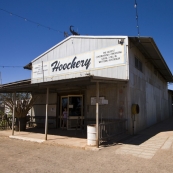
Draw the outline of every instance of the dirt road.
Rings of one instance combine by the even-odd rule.
[[[152,159],[139,158],[129,154],[118,154],[115,152],[123,146],[121,145],[117,145],[105,148],[99,151],[88,151],[80,149],[71,148],[49,145],[42,144],[11,139],[0,136],[0,151],[1,155],[0,160],[0,172],[3,173],[21,173],[19,172],[26,173],[32,172],[37,173],[45,173],[49,172],[62,173],[70,173],[81,172],[83,173],[88,172],[97,173],[128,172],[158,172],[173,172],[173,150],[172,146],[169,150],[158,150],[152,158]]]

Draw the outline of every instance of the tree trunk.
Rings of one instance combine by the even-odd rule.
[[[22,117],[24,118],[16,118],[15,129],[17,131],[26,131],[26,117]]]

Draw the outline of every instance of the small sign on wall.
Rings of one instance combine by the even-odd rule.
[[[69,108],[73,108],[73,105],[69,105]]]
[[[115,65],[124,63],[124,46],[122,45],[117,45],[112,47],[111,47],[103,49],[102,49],[95,51],[95,65],[96,69],[98,67],[102,67]]]
[[[105,100],[105,97],[99,97],[99,105],[101,105],[108,104],[108,100]],[[91,105],[96,105],[96,97],[91,97]]]
[[[51,109],[52,112],[55,112],[55,108],[53,106]]]

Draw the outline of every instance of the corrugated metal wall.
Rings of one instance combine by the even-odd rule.
[[[37,99],[33,106],[32,111],[32,116],[45,116],[46,112],[46,94],[39,94]],[[49,101],[48,110],[48,116],[56,116],[56,113],[57,109],[56,111],[57,101],[57,94],[55,93],[50,93],[49,95],[49,99],[48,103]]]
[[[124,118],[127,119],[127,104],[126,106],[127,100],[127,84],[125,83],[123,84],[100,84],[99,89],[99,93],[100,97],[104,97],[107,101],[108,99],[108,104],[104,105],[99,105],[99,114],[100,122],[107,121]],[[88,124],[93,123],[95,123],[96,115],[95,116],[96,109],[95,105],[91,105],[91,97],[95,97],[96,95],[96,86],[89,86],[87,89],[85,96],[86,101],[85,102],[86,106],[85,119],[89,120],[91,121],[87,122]],[[119,113],[120,108],[122,110],[122,114]],[[89,122],[92,121],[93,119],[93,122]]]
[[[129,101],[129,110],[131,110],[131,105],[134,104],[139,104],[140,110],[140,114],[136,115],[135,124],[135,128],[136,132],[141,130],[154,124],[168,117],[169,117],[168,104],[167,83],[160,74],[156,70],[153,65],[148,62],[138,49],[135,46],[131,48],[129,46],[129,86],[130,90]],[[142,72],[135,68],[135,57],[137,57],[142,63],[143,68]],[[132,132],[132,125],[131,111],[129,111],[129,119],[131,122],[129,126],[130,131]]]
[[[73,55],[75,55],[91,51],[107,47],[112,46],[114,46],[118,44],[118,39],[113,38],[109,39],[103,39],[105,38],[100,39],[92,38],[73,38],[73,37],[71,38],[59,45],[58,45],[52,49],[44,55],[44,54],[39,58],[35,61],[34,60],[33,64],[37,64],[42,62],[43,61],[53,60],[67,57]]]
[[[53,60],[57,60],[62,58],[66,58],[69,56],[74,56],[78,54],[84,53],[100,49],[112,46],[118,45],[118,40],[120,39],[114,38],[82,38],[78,37],[74,38],[73,37],[69,39],[68,39],[64,42],[63,43],[56,46],[48,51],[37,59],[32,62],[34,66],[35,65],[44,62]],[[51,81],[64,79],[73,78],[84,76],[86,76],[86,72],[88,72],[92,75],[97,76],[107,77],[123,79],[128,79],[128,69],[127,65],[128,63],[128,59],[126,59],[127,52],[126,51],[124,52],[125,56],[125,63],[114,66],[103,68],[92,69],[80,72],[65,74],[48,77],[44,77],[44,81]],[[43,78],[39,78],[35,79],[32,78],[32,83],[36,83],[43,82]],[[128,44],[126,42],[126,40],[124,44]],[[126,45],[125,48],[126,50]]]
[[[173,116],[173,92],[172,91],[168,91],[168,95],[169,105],[169,112],[170,116]]]

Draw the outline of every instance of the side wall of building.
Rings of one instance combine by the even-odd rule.
[[[169,115],[172,116],[173,116],[173,91],[172,90],[168,90],[168,94],[169,108]]]
[[[165,118],[169,117],[168,102],[168,94],[167,83],[160,74],[154,67],[133,44],[130,44],[129,49],[129,98],[128,103],[129,111],[128,113],[130,117],[131,115],[131,108],[132,104],[138,104],[140,108],[140,111],[138,115],[135,115],[135,123],[134,121],[135,128],[135,132],[139,131],[165,119]],[[135,63],[135,56],[142,64],[142,71],[136,68]],[[129,124],[129,128],[130,128],[132,132],[132,128],[131,128],[133,123],[132,118],[128,118],[131,119],[131,123]]]

